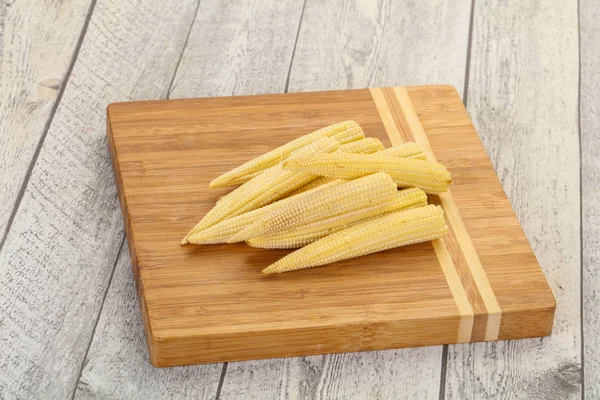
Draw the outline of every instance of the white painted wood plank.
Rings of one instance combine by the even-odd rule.
[[[222,368],[221,364],[171,368],[155,368],[149,363],[139,304],[127,244],[125,244],[121,252],[96,331],[95,336],[84,364],[83,374],[78,383],[75,399],[96,399],[100,398],[127,399],[178,398],[185,399],[214,399]]]
[[[109,102],[137,99],[152,99],[165,97],[186,39],[196,6],[196,0],[140,1],[98,0],[77,60],[38,159],[0,256],[0,384],[0,398],[68,398],[73,394],[123,236],[123,228],[106,140],[105,125],[106,106]],[[214,384],[199,381],[197,386]]]
[[[471,2],[413,1],[348,2],[340,0],[307,0],[289,83],[289,91],[304,91],[434,83],[451,83],[463,92]],[[435,347],[256,361],[228,364],[220,399],[254,398],[259,399],[287,398],[302,399],[437,399],[439,394],[442,346]]]
[[[302,8],[302,1],[290,0],[275,1],[267,0],[230,0],[226,1],[214,0],[202,0],[198,14],[173,85],[170,98],[207,97],[252,94],[277,93],[284,92]]]
[[[580,332],[580,258],[578,120],[578,65],[577,2],[546,0],[537,2],[477,0],[475,7],[468,95],[468,109],[520,221],[557,299],[557,309],[553,334],[547,338],[449,347],[446,398],[558,399],[579,398],[581,394],[580,363],[581,341]]]
[[[453,84],[462,95],[464,83],[471,3],[469,0],[459,0],[451,3],[439,0],[404,0],[400,1],[386,0],[357,0],[353,1],[335,0],[307,0],[305,12],[291,73],[289,91],[306,91],[351,89],[382,86],[434,84]]]
[[[284,91],[303,3],[290,0],[275,2],[265,0],[224,2],[216,0],[202,0],[174,81],[170,97],[200,97],[251,94]],[[144,336],[131,274],[120,272],[118,268],[113,279],[78,387],[76,398],[94,398],[98,397],[121,398],[153,398],[157,397],[196,398],[214,398],[223,364],[167,369],[154,369],[148,362]],[[129,262],[121,260],[120,264]]]
[[[20,190],[39,141],[51,116],[61,85],[65,80],[91,4],[91,0],[52,2],[34,2],[27,0],[17,0],[10,2],[0,1],[0,241],[2,240]]]
[[[582,183],[583,287],[584,356],[585,399],[600,399],[600,317],[597,310],[600,300],[600,202],[598,195],[600,188],[600,161],[598,150],[600,146],[600,52],[600,12],[597,2],[592,0],[581,0],[580,5],[581,93],[580,102]]]

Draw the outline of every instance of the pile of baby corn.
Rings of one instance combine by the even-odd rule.
[[[355,121],[345,121],[321,129],[296,139],[217,177],[209,186],[214,188],[241,185],[220,200],[184,238],[182,244],[209,244],[245,242],[252,247],[275,249],[300,248],[262,270],[265,275],[318,266],[401,246],[437,239],[446,234],[447,228],[442,210],[439,206],[427,205],[427,194],[438,194],[448,190],[452,176],[442,164],[427,161],[422,148],[413,142],[386,149],[378,139],[366,138],[362,129]]]

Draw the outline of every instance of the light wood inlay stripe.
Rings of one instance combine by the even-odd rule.
[[[385,98],[382,88],[373,88],[369,89],[382,121],[389,138],[391,142],[392,146],[400,146],[403,142],[402,137],[397,127],[392,113]]]
[[[487,311],[483,299],[480,294],[475,283],[469,268],[468,262],[460,246],[452,225],[448,219],[447,213],[445,213],[448,226],[448,233],[445,238],[446,247],[453,260],[455,266],[459,277],[466,291],[467,296],[474,312],[473,328],[471,336],[471,341],[481,341],[485,340],[485,333],[487,326]],[[429,196],[429,202],[444,207],[439,196]]]
[[[406,119],[400,103],[392,88],[382,88],[382,91],[389,107],[392,113],[394,120],[402,138],[403,142],[413,141],[412,133],[411,132],[410,127]]]
[[[469,269],[480,295],[483,300],[488,316],[484,340],[495,340],[498,338],[501,320],[501,310],[483,267],[450,191],[439,195],[441,204],[445,211],[449,223],[455,234],[463,254],[467,261]],[[432,150],[426,135],[421,125],[406,89],[402,87],[395,87],[394,91],[399,102],[405,118],[415,139],[415,141],[423,147],[427,154],[428,160],[437,161]]]
[[[457,339],[457,343],[463,343],[470,342],[474,321],[474,312],[464,287],[458,274],[453,259],[443,238],[432,241],[433,248],[439,261],[446,280],[451,292],[461,318],[459,324]],[[400,114],[404,119],[404,115],[400,109],[396,110],[393,114],[387,99],[391,96],[385,96],[383,88],[371,88],[370,91],[392,145],[396,146],[405,142],[404,137],[400,132],[402,128],[408,129],[408,124],[403,127],[398,126],[398,119],[394,118],[394,114]],[[400,108],[400,102],[395,102],[396,107]]]
[[[457,339],[457,343],[467,343],[471,341],[471,334],[473,329],[474,319],[474,312],[460,278],[458,274],[452,258],[446,246],[444,238],[440,238],[431,242],[444,274],[458,310],[461,317],[459,324]]]

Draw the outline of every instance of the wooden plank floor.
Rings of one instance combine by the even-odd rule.
[[[536,2],[479,0],[382,0],[377,2],[332,0],[203,0],[131,1],[101,0],[46,2],[16,0],[0,3],[0,399],[62,398],[339,399],[463,399],[494,398],[595,399],[600,397],[599,272],[600,217],[598,152],[600,120],[600,14],[593,0],[541,0]],[[558,301],[554,335],[540,339],[243,362],[156,370],[149,363],[105,136],[105,105],[116,101],[339,89],[432,83],[455,84],[463,99]]]

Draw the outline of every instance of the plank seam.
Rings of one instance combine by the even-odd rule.
[[[459,327],[457,337],[457,342],[461,343],[470,341],[473,324],[474,313],[451,256],[446,246],[443,238],[431,242],[450,290],[460,315]],[[373,99],[384,125],[384,127],[393,145],[399,145],[403,142],[396,119],[393,117],[392,112],[384,94],[383,89],[379,88],[371,88],[370,91]]]
[[[486,341],[498,339],[501,320],[501,310],[483,267],[456,204],[450,191],[440,195],[439,198],[446,212],[448,220],[454,231],[461,249],[467,262],[468,267],[488,314],[485,336]],[[401,104],[416,141],[423,146],[428,156],[433,161],[437,161],[432,150],[426,135],[421,125],[411,100],[405,88],[401,87],[397,87],[393,89]]]
[[[169,99],[173,89],[173,85],[179,69],[183,56],[187,47],[190,36],[197,17],[198,12],[201,0],[198,0],[196,6],[190,26],[184,43],[182,49],[180,56],[177,63],[171,80],[168,89],[166,98]]]
[[[467,102],[469,82],[470,71],[471,49],[473,29],[474,18],[475,0],[472,0],[471,8],[470,13],[469,27],[468,38],[466,59],[465,70],[464,84],[463,89],[463,103],[466,109]]]
[[[578,124],[579,156],[579,182],[580,212],[580,301],[580,325],[581,347],[580,360],[581,388],[581,399],[585,400],[585,339],[584,334],[585,330],[584,323],[584,262],[583,245],[584,241],[583,220],[583,171],[582,148],[581,113],[581,91],[582,73],[581,50],[581,16],[580,12],[581,2],[577,0],[578,44],[578,63],[579,67],[578,76],[578,100],[577,104]]]
[[[79,369],[79,372],[76,379],[71,397],[71,400],[75,398],[79,381],[81,377],[86,364],[85,362],[90,350],[103,309],[107,296],[111,286],[116,268],[121,257],[122,252],[125,241],[125,235],[124,233],[117,254],[109,279],[108,283],[105,290],[91,334],[90,338]]]
[[[448,351],[448,344],[443,345],[441,360],[440,383],[439,396],[439,400],[445,400],[445,389],[447,377],[447,373]]]
[[[219,400],[223,385],[227,370],[228,364],[228,362],[224,362],[219,381],[215,397],[215,400]]]
[[[290,64],[285,84],[284,93],[288,93],[289,86],[291,74],[292,69],[295,55],[298,41],[300,35],[301,27],[303,19],[307,0],[304,0],[298,25],[298,27],[294,44],[290,61]]]
[[[39,140],[24,179],[22,183],[10,216],[7,221],[3,236],[0,242],[0,254],[13,224],[15,217],[23,198],[34,168],[53,121],[59,104],[61,103],[64,92],[69,81],[76,61],[77,59],[93,13],[97,0],[92,0],[85,19],[80,36],[76,44],[70,64],[65,74],[64,82],[61,83],[58,93],[43,131],[42,135]]]

